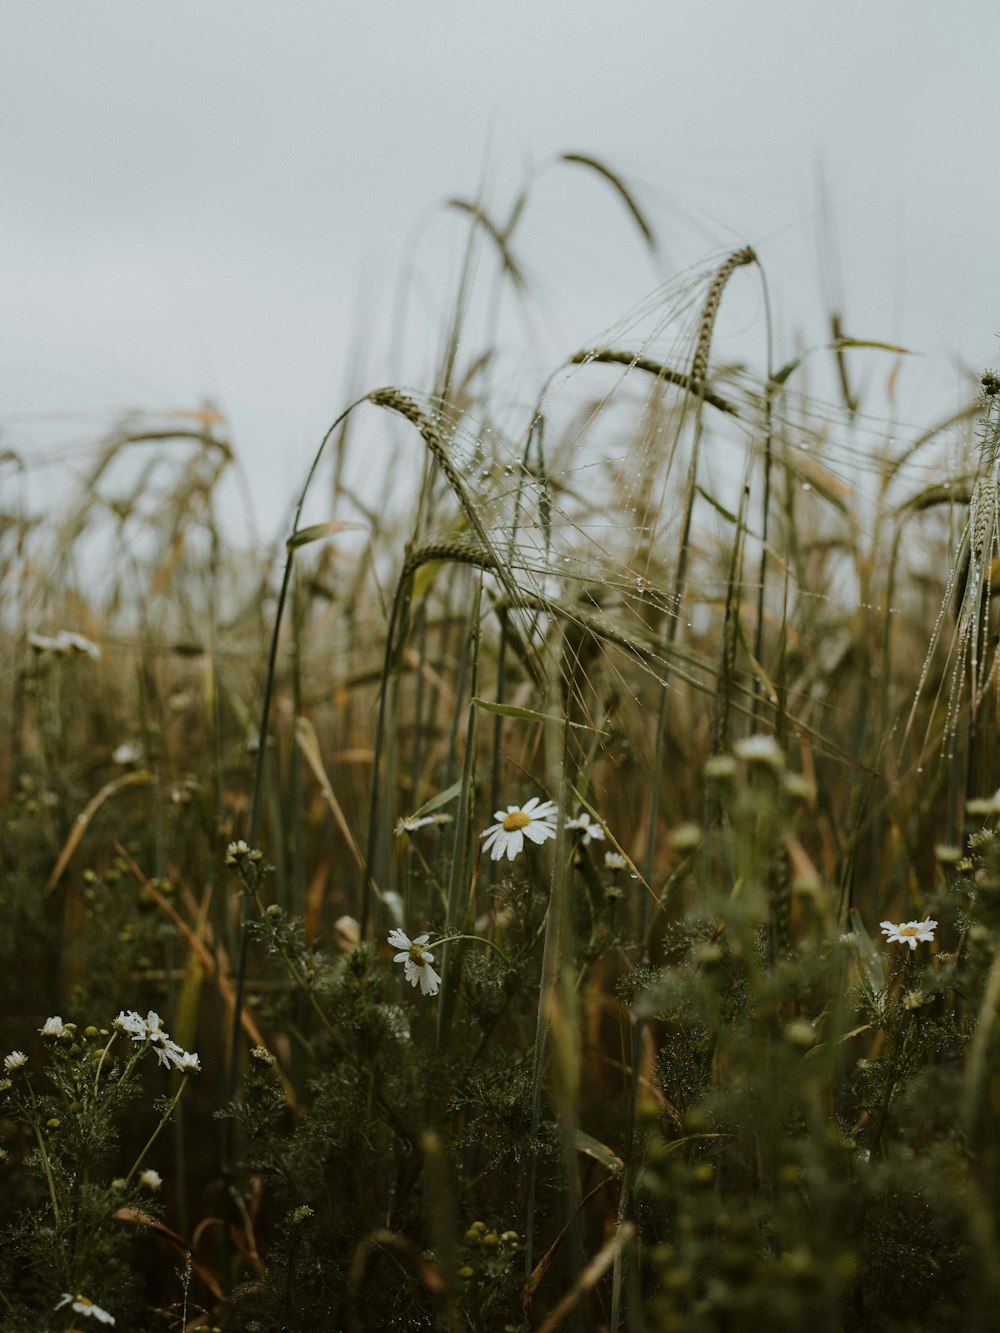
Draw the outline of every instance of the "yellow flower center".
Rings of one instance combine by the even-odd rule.
[[[919,926],[902,926],[898,932],[899,936],[916,936],[922,933],[922,928]]]
[[[416,944],[411,944],[408,952],[410,961],[419,966],[423,966],[425,961],[423,952],[420,946]]]
[[[517,810],[509,813],[505,816],[502,822],[503,829],[507,832],[511,832],[519,830],[531,823],[531,815],[521,810]]]

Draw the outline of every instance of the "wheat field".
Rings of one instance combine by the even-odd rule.
[[[78,485],[40,508],[25,502],[25,459],[0,454],[0,698],[0,983],[4,1062],[0,1116],[0,1327],[38,1329],[398,1330],[830,1331],[991,1330],[999,1295],[1000,897],[997,626],[999,379],[987,372],[950,417],[911,426],[866,403],[862,384],[889,402],[907,350],[846,335],[834,310],[825,341],[777,361],[766,276],[752,248],[735,248],[667,281],[609,335],[545,368],[533,402],[513,390],[489,330],[529,284],[519,228],[529,185],[501,217],[460,199],[469,245],[435,365],[422,385],[366,385],[331,421],[277,544],[235,536],[242,461],[223,415],[207,407],[170,420],[138,412],[88,448]],[[611,165],[571,154],[618,201],[629,242],[655,246],[657,230]],[[750,302],[744,350],[716,355],[716,318],[730,299]]]

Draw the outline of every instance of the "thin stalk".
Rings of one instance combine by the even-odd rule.
[[[40,1127],[37,1121],[33,1119],[32,1125],[38,1145],[48,1186],[54,1219],[57,1226],[60,1222],[60,1213],[56,1195],[55,1183]]]
[[[258,834],[271,705],[274,688],[281,625],[291,579],[295,550],[292,540],[300,529],[301,518],[307,494],[327,445],[340,425],[364,398],[349,405],[336,419],[326,432],[313,459],[296,507],[291,533],[286,546],[287,554],[275,613],[262,695],[258,737],[258,747],[254,772],[247,840],[251,848],[255,847]],[[228,1080],[228,1100],[235,1099],[238,1077],[242,1014],[245,994],[248,936],[248,922],[244,916],[240,921],[238,953],[234,989],[234,1000],[230,1040],[230,1060]],[[231,1145],[227,1135],[226,1156]],[[231,1127],[234,1122],[229,1120],[225,1123]]]
[[[168,1121],[179,1101],[189,1081],[189,1076],[185,1073],[176,1092],[164,1111],[159,1123],[138,1156],[125,1178],[126,1187],[130,1184],[136,1172]]]
[[[765,595],[766,590],[770,508],[771,504],[771,479],[773,459],[773,402],[772,383],[774,374],[773,359],[773,323],[768,284],[763,266],[758,262],[765,312],[766,342],[766,369],[767,381],[764,399],[764,446],[763,491],[761,503],[761,544],[754,646],[754,657],[757,662],[763,664]],[[759,686],[755,671],[751,731],[755,731]]]
[[[460,893],[466,878],[470,824],[474,799],[474,785],[477,707],[475,703],[478,675],[478,661],[480,638],[480,605],[482,592],[481,584],[474,600],[468,650],[463,656],[463,677],[465,661],[469,662],[470,698],[467,722],[461,787],[455,822],[455,829],[446,914],[446,929],[453,929],[458,915]],[[447,1018],[452,1010],[449,1003],[451,990],[447,967],[447,948],[441,958],[442,994],[437,1016],[436,1044],[440,1050]]]
[[[537,1011],[532,1080],[532,1104],[531,1127],[532,1141],[537,1143],[541,1115],[545,1048],[548,1025],[548,995],[558,993],[561,975],[562,954],[564,882],[566,865],[565,848],[565,818],[566,796],[564,788],[565,757],[569,739],[569,728],[564,721],[560,743],[557,779],[554,788],[558,793],[556,834],[549,902],[545,918],[544,939]],[[525,1278],[530,1279],[532,1273],[535,1226],[535,1206],[538,1168],[537,1153],[533,1153],[530,1166],[526,1206],[525,1237]]]

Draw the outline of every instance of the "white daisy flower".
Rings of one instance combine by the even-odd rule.
[[[532,797],[521,807],[510,805],[506,811],[497,810],[494,817],[498,822],[483,832],[483,851],[490,851],[492,860],[498,861],[505,853],[511,862],[523,850],[525,836],[538,845],[555,836],[556,830],[555,823],[556,807],[552,801],[539,802],[539,797]]]
[[[69,1034],[70,1030],[63,1022],[60,1016],[55,1016],[47,1019],[43,1027],[38,1030],[42,1037],[59,1038]]]
[[[49,652],[61,655],[65,655],[75,652],[83,653],[98,661],[101,655],[100,647],[91,640],[73,631],[62,630],[54,637],[31,633],[28,637],[29,645],[39,652]]]
[[[606,851],[604,855],[604,865],[606,869],[614,871],[624,870],[627,865],[626,857],[618,851]]]
[[[162,1039],[154,1039],[151,1043],[159,1064],[168,1070],[172,1065],[177,1068],[181,1067],[180,1061],[186,1054],[180,1046],[164,1035]]]
[[[146,1036],[154,1044],[165,1043],[169,1040],[168,1035],[163,1027],[161,1017],[154,1011],[148,1011],[145,1021]]]
[[[60,651],[60,646],[56,638],[32,632],[28,636],[28,643],[36,652],[56,652]]]
[[[412,940],[400,929],[393,929],[388,936],[388,943],[399,951],[394,956],[393,962],[403,962],[405,977],[413,987],[420,985],[421,992],[425,995],[436,995],[439,989],[441,979],[431,965],[434,961],[434,955],[424,948],[430,938],[426,932]]]
[[[606,836],[604,828],[597,821],[592,821],[589,812],[585,811],[579,815],[566,821],[565,828],[582,833],[581,845],[587,846],[594,840],[605,840]]]
[[[410,815],[398,819],[394,828],[394,836],[399,837],[405,834],[410,834],[423,827],[436,823],[434,816],[425,816],[421,817]]]
[[[140,1175],[138,1182],[139,1186],[147,1189],[154,1193],[160,1191],[162,1184],[162,1178],[156,1170],[147,1167]]]
[[[7,1073],[11,1073],[18,1069],[23,1067],[27,1062],[28,1058],[26,1054],[18,1050],[14,1050],[4,1058],[3,1064]]]
[[[116,1322],[114,1317],[87,1297],[70,1293],[63,1293],[62,1299],[55,1308],[59,1309],[68,1304],[73,1312],[95,1318],[98,1322],[113,1326]]]
[[[114,1026],[124,1031],[136,1042],[148,1042],[154,1051],[158,1061],[164,1068],[175,1068],[185,1073],[200,1072],[200,1062],[197,1054],[188,1053],[169,1037],[160,1017],[155,1011],[149,1010],[145,1019],[135,1011],[121,1011],[114,1021]]]
[[[128,1033],[132,1040],[138,1042],[149,1041],[153,1046],[165,1048],[172,1045],[157,1012],[149,1010],[145,1019],[135,1011],[120,1012],[113,1025]],[[162,1064],[167,1062],[161,1058]]]
[[[98,661],[101,655],[100,647],[93,641],[78,633],[71,631],[61,630],[57,637],[62,651],[73,651],[85,654]]]
[[[757,734],[737,742],[733,747],[735,755],[748,762],[757,762],[767,764],[775,768],[784,767],[785,757],[775,738],[771,735]]]
[[[345,952],[355,949],[360,941],[360,925],[358,921],[349,915],[343,915],[334,922],[334,934],[338,944]]]
[[[897,924],[886,921],[880,922],[880,927],[886,936],[886,942],[909,945],[911,952],[915,951],[919,942],[932,942],[934,938],[934,932],[939,922],[933,919],[918,920]]]
[[[978,816],[985,816],[1000,811],[1000,790],[990,797],[969,799],[966,803],[967,812],[971,815]]]
[[[136,1011],[120,1011],[113,1025],[129,1034],[134,1041],[144,1041],[147,1035],[146,1022]]]
[[[383,895],[383,902],[393,920],[397,925],[401,925],[404,919],[404,906],[402,898],[398,893],[393,890],[386,890]]]

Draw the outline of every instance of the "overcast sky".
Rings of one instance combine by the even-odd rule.
[[[611,324],[665,278],[732,245],[752,242],[766,267],[786,350],[796,332],[821,338],[818,316],[830,281],[852,336],[899,341],[923,354],[906,368],[906,411],[929,419],[958,398],[961,362],[976,369],[1000,363],[1000,266],[997,259],[1000,6],[990,0],[941,5],[904,0],[647,0],[418,0],[99,0],[0,0],[0,444],[36,463],[70,443],[98,437],[123,410],[189,408],[210,397],[227,415],[267,530],[274,531],[326,425],[344,405],[351,367],[365,348],[365,389],[397,371],[417,376],[431,355],[391,366],[394,297],[403,268],[417,272],[415,332],[446,309],[464,222],[436,207],[451,195],[474,196],[482,181],[502,214],[525,171],[569,150],[596,155],[621,173],[656,226],[662,251],[652,262],[612,193],[585,172],[562,167],[540,177],[517,239],[530,290],[529,349],[553,364]],[[824,229],[836,242],[824,268],[818,260]],[[823,222],[817,181],[822,171],[830,213]]]

